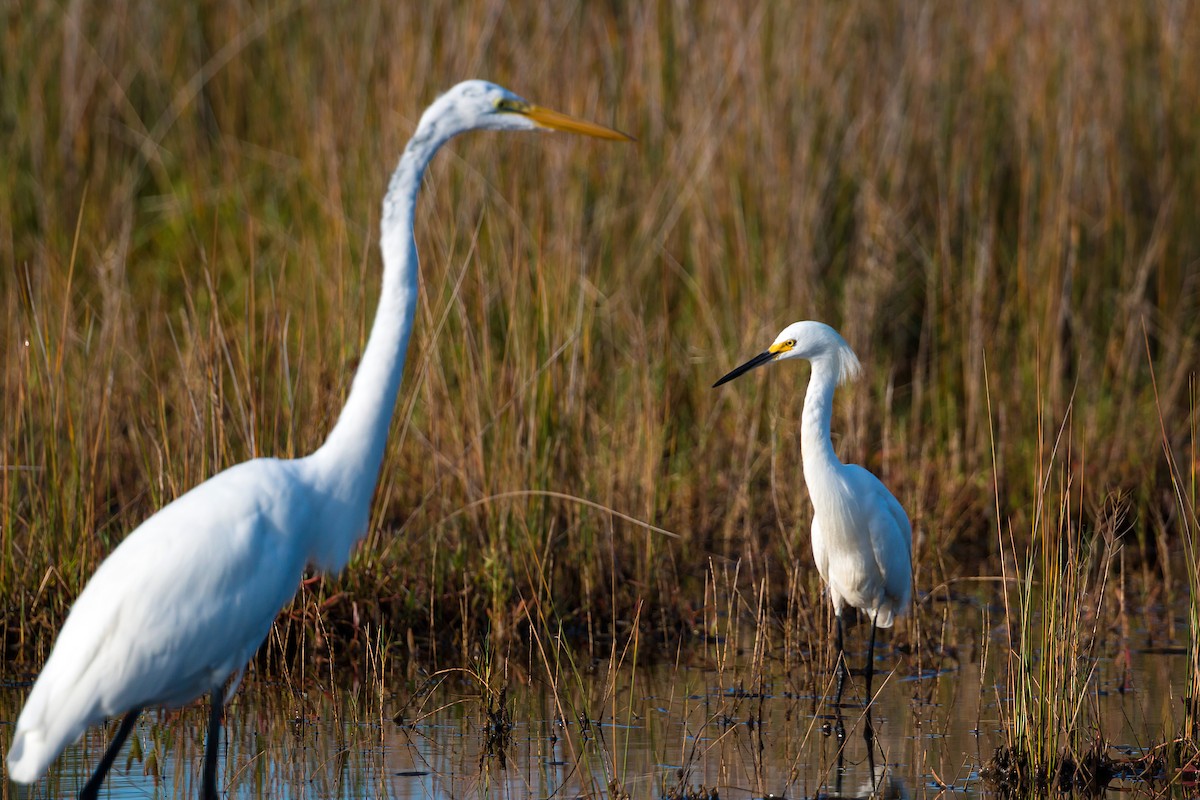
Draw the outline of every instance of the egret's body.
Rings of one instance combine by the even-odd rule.
[[[442,96],[426,110],[392,177],[383,204],[381,243],[384,265],[383,284],[374,326],[343,412],[324,445],[308,457],[291,460],[263,458],[236,465],[192,489],[147,519],[101,564],[76,601],[19,718],[7,757],[9,777],[24,784],[38,779],[54,759],[88,727],[114,715],[126,715],[117,736],[81,795],[93,797],[141,709],[152,706],[178,707],[210,692],[212,705],[203,787],[205,798],[215,797],[216,746],[226,683],[234,675],[234,686],[283,605],[291,599],[307,564],[332,574],[341,570],[365,528],[403,369],[418,291],[417,258],[413,229],[415,203],[423,172],[438,148],[456,134],[479,128],[505,130],[558,129],[613,139],[628,136],[534,106],[502,88],[482,81],[466,81]]]
[[[877,477],[860,466],[843,464],[834,451],[830,429],[834,391],[838,383],[857,377],[862,367],[850,347],[834,329],[820,322],[803,321],[784,328],[770,348],[718,380],[716,387],[764,363],[797,358],[809,360],[813,369],[805,398],[801,427],[801,446],[804,476],[814,511],[810,535],[815,563],[828,589],[837,620],[838,677],[837,702],[841,699],[845,675],[842,615],[846,606],[861,610],[872,623],[871,644],[867,667],[867,694],[870,699],[875,627],[892,627],[895,616],[906,611],[911,595],[912,547],[911,524],[902,506]]]

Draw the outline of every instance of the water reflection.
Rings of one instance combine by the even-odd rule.
[[[982,794],[977,770],[998,742],[998,699],[1005,691],[992,672],[976,664],[934,674],[877,674],[878,699],[872,713],[874,738],[864,736],[866,720],[861,706],[841,709],[845,738],[837,737],[837,714],[813,691],[799,691],[787,674],[762,676],[762,665],[628,669],[600,662],[554,680],[530,676],[515,665],[493,668],[490,693],[476,676],[455,670],[435,676],[390,676],[331,689],[330,679],[289,682],[248,681],[227,710],[227,750],[220,769],[230,797],[390,798],[531,797],[736,798],[864,797],[897,798]],[[201,705],[178,712],[144,715],[109,779],[107,797],[193,797],[198,793],[206,713]],[[1134,653],[1134,682],[1114,662],[1100,662],[1093,703],[1110,741],[1137,747],[1165,740],[1178,728],[1178,686],[1182,686],[1184,656]],[[27,790],[5,782],[3,797],[70,798],[81,788],[116,725],[93,731],[61,757],[43,781]],[[0,685],[0,745],[7,749],[12,724],[28,685]]]

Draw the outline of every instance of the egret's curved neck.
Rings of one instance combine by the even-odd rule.
[[[831,423],[833,398],[838,379],[838,366],[827,359],[819,359],[812,362],[812,372],[805,398],[801,429],[801,443],[805,477],[811,488],[813,479],[830,474],[842,465],[834,452],[831,436]]]
[[[323,541],[314,543],[314,548],[328,550],[327,557],[313,556],[320,565],[339,570],[355,540],[365,532],[370,502],[379,474],[388,432],[400,384],[417,302],[418,288],[418,260],[413,232],[416,200],[425,169],[440,146],[451,137],[423,121],[405,149],[383,201],[380,241],[384,268],[381,294],[372,329],[343,411],[324,444],[310,458],[326,498]]]

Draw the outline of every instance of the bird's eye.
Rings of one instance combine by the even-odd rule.
[[[496,101],[495,105],[497,110],[503,112],[519,112],[522,110],[520,104],[513,100],[506,98],[501,98]]]
[[[784,343],[785,347],[790,349],[795,347],[796,341],[793,339],[789,339]]]

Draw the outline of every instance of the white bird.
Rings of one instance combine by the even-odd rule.
[[[910,522],[902,506],[877,477],[861,466],[843,464],[834,452],[830,430],[833,396],[837,385],[860,374],[861,364],[845,340],[829,325],[812,321],[799,321],[785,328],[768,349],[725,375],[713,385],[717,387],[763,364],[791,359],[807,359],[811,364],[811,376],[804,403],[801,427],[801,446],[804,475],[814,512],[810,536],[817,569],[827,586],[836,617],[837,683],[835,705],[840,705],[846,675],[842,615],[847,606],[864,611],[872,623],[866,674],[866,698],[870,703],[876,627],[891,628],[895,616],[904,612],[910,602],[912,566],[912,538]]]
[[[339,573],[364,532],[403,369],[418,294],[418,260],[413,233],[415,204],[424,171],[437,150],[455,135],[475,129],[568,131],[601,138],[629,140],[625,134],[533,105],[500,86],[474,79],[456,85],[427,108],[394,171],[383,201],[380,241],[384,266],[381,295],[372,331],[342,414],[324,444],[309,456],[292,460],[260,458],[226,469],[167,505],[132,532],[96,571],[75,602],[19,718],[6,760],[10,777],[21,784],[36,781],[55,758],[87,728],[115,715],[125,715],[117,734],[79,797],[94,797],[142,708],[156,706],[177,707],[211,693],[211,711],[203,775],[203,797],[215,798],[217,749],[224,698],[235,690],[245,666],[265,638],[277,613],[293,596],[307,564],[327,573]]]

